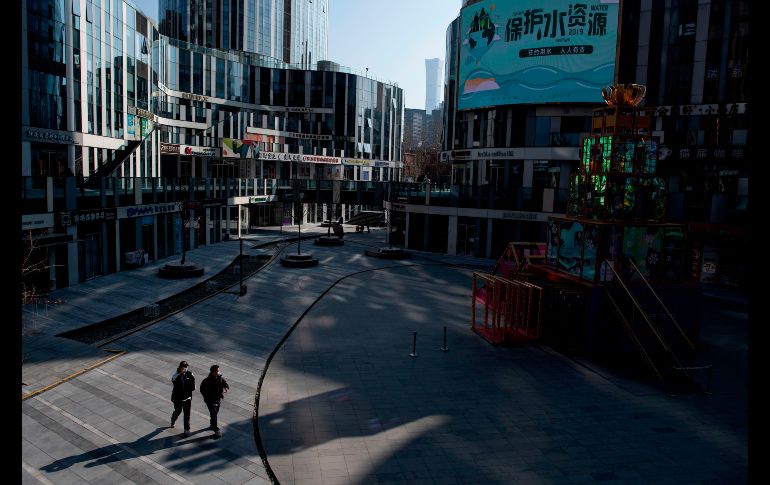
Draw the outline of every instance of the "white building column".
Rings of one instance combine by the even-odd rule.
[[[534,160],[523,160],[523,174],[522,187],[532,187],[533,175],[533,170]]]

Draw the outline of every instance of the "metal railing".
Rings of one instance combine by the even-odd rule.
[[[628,261],[634,271],[638,274],[642,281],[663,309],[671,321],[682,336],[691,350],[696,350],[694,345],[678,323],[672,314],[649,283],[648,281],[630,257]]]
[[[676,364],[675,368],[679,368],[683,367],[681,363],[663,337],[658,329],[649,318],[637,299],[632,293],[628,287],[623,281],[619,274],[608,260],[604,260],[606,268],[610,269],[614,276],[614,280],[618,283],[630,300],[638,313],[642,318],[661,346]]]

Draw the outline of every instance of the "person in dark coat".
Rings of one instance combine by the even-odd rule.
[[[210,414],[210,427],[214,432],[214,437],[218,439],[221,435],[217,422],[217,416],[220,406],[221,401],[224,397],[224,394],[228,392],[229,386],[227,382],[221,374],[218,365],[212,365],[210,369],[210,374],[202,381],[200,389]]]
[[[185,413],[183,419],[185,436],[190,436],[190,415],[192,394],[195,389],[195,378],[193,374],[189,369],[189,364],[185,361],[181,361],[176,371],[171,378],[173,387],[171,399],[174,405],[174,410],[171,417],[171,427],[175,427],[175,422],[181,412]]]

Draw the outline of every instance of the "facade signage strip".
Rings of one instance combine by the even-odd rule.
[[[328,141],[333,140],[331,135],[312,134],[293,132],[265,129],[263,128],[247,127],[246,132],[250,134],[287,137],[292,138]]]
[[[310,113],[327,114],[333,114],[334,110],[330,108],[296,107],[278,106],[244,103],[221,98],[200,95],[192,93],[183,92],[171,89],[159,82],[159,88],[167,95],[188,100],[242,108],[246,109],[276,112]]]
[[[441,162],[447,162],[452,160],[459,161],[482,159],[487,160],[499,160],[516,159],[520,151],[513,148],[489,148],[485,149],[469,149],[445,151],[441,153]]]
[[[22,215],[22,231],[43,228],[50,228],[54,227],[54,218],[52,213],[47,213],[43,214],[30,214]]]
[[[366,159],[361,159],[343,158],[341,164],[349,166],[372,167],[380,167],[399,168],[398,162],[378,160]]]
[[[30,127],[22,127],[22,139],[30,141],[39,141],[63,144],[82,144],[82,134],[80,133]]]
[[[156,204],[136,206],[120,207],[117,210],[117,214],[119,219],[131,218],[166,213],[180,212],[183,207],[183,202],[169,202],[171,203]]]
[[[79,223],[90,222],[102,222],[115,220],[117,215],[116,209],[112,208],[106,208],[102,209],[60,212],[58,216],[61,226],[67,226]]]
[[[310,163],[329,164],[342,164],[342,159],[338,157],[334,157],[317,155],[310,155],[261,151],[260,151],[258,155],[258,159],[263,160],[272,160],[292,162]]]
[[[181,153],[180,150],[180,145],[178,144],[160,143],[160,153],[163,154],[173,154],[177,155]]]
[[[206,147],[193,146],[185,145],[179,145],[179,154],[184,155],[202,156],[209,157],[214,157],[218,158],[220,155],[220,148]]]

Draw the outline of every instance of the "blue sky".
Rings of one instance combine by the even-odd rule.
[[[329,0],[329,59],[342,65],[364,72],[368,66],[371,76],[397,83],[405,92],[406,108],[425,108],[425,59],[439,57],[443,66],[445,54],[445,40],[446,28],[459,12],[461,0]],[[158,0],[132,0],[140,9],[157,21]]]

